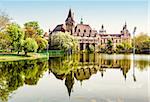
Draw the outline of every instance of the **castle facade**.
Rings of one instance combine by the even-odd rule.
[[[108,40],[111,40],[113,44],[114,50],[116,47],[116,45],[121,43],[125,41],[131,43],[131,35],[127,28],[127,24],[125,22],[125,26],[124,24],[122,31],[121,29],[120,33],[114,34],[110,34],[106,32],[106,29],[105,31],[103,24],[101,27],[99,31],[99,33],[97,30],[93,30],[90,26],[89,24],[84,24],[82,18],[81,19],[80,23],[75,25],[74,16],[71,10],[72,9],[70,9],[67,17],[65,21],[65,24],[60,24],[55,27],[54,30],[49,32],[51,34],[53,34],[57,32],[70,32],[71,35],[75,36],[78,40],[79,43],[78,48],[80,50],[84,50],[88,48],[89,48],[90,45],[93,45],[96,51],[97,48],[98,50],[98,46],[103,46],[104,48],[107,44]]]

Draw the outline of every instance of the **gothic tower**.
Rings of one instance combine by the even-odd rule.
[[[65,21],[66,27],[66,31],[70,32],[71,34],[72,35],[74,31],[74,24],[75,22],[73,16],[74,16],[70,8],[69,11],[67,19]]]

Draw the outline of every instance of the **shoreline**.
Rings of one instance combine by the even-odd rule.
[[[52,54],[42,53],[28,53],[28,56],[24,56],[24,54],[20,53],[19,55],[15,53],[0,53],[0,62],[15,61],[25,60],[29,60],[44,59],[50,59],[48,58],[52,56],[49,56]],[[124,53],[114,53],[110,54],[106,53],[102,53],[94,52],[95,53],[101,54],[112,55],[123,55],[121,54],[130,55],[134,53],[126,53],[128,54]],[[150,54],[146,54],[142,53],[143,54],[134,54],[137,55],[148,55]],[[87,54],[84,52],[77,52],[81,54]],[[93,53],[88,53],[91,54]],[[75,54],[77,54],[76,52]],[[54,55],[55,57],[55,54]]]

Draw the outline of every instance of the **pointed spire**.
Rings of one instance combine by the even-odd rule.
[[[74,22],[73,14],[71,9],[70,7],[67,19],[64,21],[68,21],[69,17],[71,20],[72,21]]]
[[[72,89],[74,84],[74,79],[72,71],[70,74],[66,75],[65,84],[67,88],[69,97],[71,96]]]
[[[125,20],[125,25],[127,25],[126,21]]]
[[[125,29],[127,28],[127,24],[125,20],[124,30]]]
[[[104,27],[102,23],[101,29],[104,29]]]
[[[72,13],[71,8],[69,10],[68,17],[72,17]]]

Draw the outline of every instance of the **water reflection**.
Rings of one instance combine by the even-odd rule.
[[[95,54],[78,54],[70,56],[67,56],[59,58],[50,59],[49,62],[49,67],[51,71],[55,76],[56,78],[61,80],[65,80],[65,84],[68,90],[68,93],[70,97],[73,86],[75,82],[74,80],[77,80],[81,82],[82,85],[82,81],[87,80],[94,74],[95,74],[98,72],[102,73],[101,74],[101,77],[104,77],[106,71],[112,69],[121,71],[124,78],[126,81],[127,75],[127,74],[132,67],[131,66],[133,62],[132,62],[130,58],[127,58],[131,55],[124,55],[123,58],[118,58],[121,56],[115,55],[114,55],[110,58],[106,56],[104,58],[104,56],[97,53],[93,53]],[[142,71],[148,68],[149,64],[148,60],[136,60],[135,63],[136,67],[137,68],[141,71]],[[135,67],[133,67],[133,79],[134,83],[136,81],[136,77],[134,69]]]
[[[110,70],[112,71],[115,70],[119,70],[122,74],[125,80],[127,79],[129,70],[133,72],[133,77],[132,82],[136,82],[136,72],[133,67],[133,62],[130,58],[130,55],[106,55],[95,53],[92,54],[78,54],[56,58],[51,58],[47,61],[46,59],[38,60],[19,61],[11,62],[0,62],[0,100],[4,101],[8,101],[11,94],[20,87],[24,86],[25,85],[37,85],[40,78],[41,79],[42,79],[46,72],[52,73],[58,80],[65,80],[64,84],[66,87],[68,91],[68,95],[71,96],[71,93],[74,86],[75,82],[80,81],[82,86],[82,84],[83,80],[88,80],[92,77],[91,76],[100,72],[101,78],[105,77],[105,73]],[[147,70],[149,66],[149,61],[138,58],[139,59],[135,61],[135,65],[138,70],[141,71]]]
[[[43,75],[43,71],[44,72],[47,70],[48,66],[47,67],[48,63],[47,65],[48,62],[43,60],[42,61],[36,60],[30,60],[26,61],[22,61],[8,62],[1,62],[0,65],[0,96],[1,100],[5,102],[6,101],[8,101],[8,97],[12,92],[16,90],[20,87],[26,84],[27,85],[36,85],[39,80]]]

